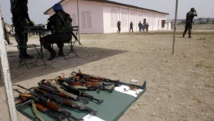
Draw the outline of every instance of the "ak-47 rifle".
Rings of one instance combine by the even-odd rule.
[[[70,92],[76,95],[90,99],[92,101],[96,101],[97,104],[99,104],[103,102],[103,100],[97,99],[95,98],[91,95],[90,95],[83,91],[76,89],[71,86],[69,86],[69,84],[65,82],[64,82],[62,83],[61,84],[62,88],[69,92]]]
[[[55,103],[52,102],[43,96],[35,92],[20,85],[15,85],[26,90],[30,92],[31,93],[27,94],[21,93],[20,96],[32,99],[33,100],[37,103],[39,103],[52,110],[59,113],[64,114],[62,115],[67,116],[65,117],[69,119],[71,118],[75,120],[76,121],[84,121],[83,119],[79,119],[71,115],[71,113],[61,107]]]
[[[47,82],[44,81],[46,80],[41,80],[38,84],[40,88],[41,88],[47,91],[60,96],[65,98],[74,100],[75,101],[79,100],[80,101],[84,101],[82,102],[87,104],[89,102],[86,98],[75,95],[69,92],[68,92],[60,87],[61,88],[57,88],[52,85],[51,85]]]
[[[79,77],[83,78],[87,80],[93,81],[97,81],[101,82],[99,81],[105,82],[112,83],[116,86],[120,86],[119,82],[121,81],[117,80],[114,80],[102,77],[90,75],[89,74],[85,74],[81,72],[72,72],[76,74],[76,76],[81,76]]]
[[[73,101],[69,99],[63,98],[57,95],[55,95],[38,87],[33,89],[35,90],[34,91],[38,92],[49,99],[55,101],[55,102],[69,107],[73,109],[78,109],[76,110],[84,111],[88,112],[93,115],[96,115],[96,111],[95,111],[92,109],[88,107],[84,104],[85,105],[81,105],[77,103],[76,103]]]
[[[84,78],[86,80],[91,80],[95,81],[95,80],[103,82],[106,82],[114,84],[114,86],[118,86],[123,85],[135,87],[141,89],[145,89],[146,85],[146,81],[144,82],[142,86],[138,85],[129,84],[122,82],[118,80],[114,80],[102,77],[90,75],[89,74],[85,74],[80,71],[78,72],[72,72],[73,76],[75,73],[76,76],[80,76],[80,78]]]
[[[99,92],[101,90],[105,90],[109,92],[112,92],[114,89],[114,84],[106,82],[102,82],[94,79],[90,79],[90,80],[87,78],[82,78],[79,76],[71,76],[73,77],[65,78],[59,78],[58,81],[60,84],[61,86],[63,82],[65,82],[71,87],[75,88],[79,90],[84,90],[95,91]]]
[[[55,115],[57,114],[53,111],[49,109],[41,104],[37,102],[36,104],[35,102],[36,109],[37,109],[45,114],[46,114],[51,117],[57,121],[60,121],[66,118],[64,115],[58,115],[60,114]],[[29,94],[27,93],[23,93],[18,90],[19,89],[13,89],[17,92],[20,93],[19,98],[20,99],[16,100],[15,104],[22,108],[23,107],[31,102],[31,100],[27,97],[29,97]],[[26,96],[27,94],[28,96]]]

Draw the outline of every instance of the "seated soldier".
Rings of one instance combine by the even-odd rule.
[[[71,33],[69,32],[67,32],[62,19],[61,19],[59,15],[60,13],[65,22],[70,23],[72,22],[72,19],[71,19],[69,14],[65,12],[64,11],[61,5],[61,4],[58,3],[54,5],[53,9],[55,13],[55,14],[51,16],[48,20],[47,28],[52,30],[52,33],[49,35],[42,37],[41,40],[40,40],[44,48],[48,50],[50,53],[50,58],[49,56],[48,60],[52,60],[56,57],[56,53],[53,49],[51,45],[51,44],[56,43],[59,49],[58,54],[60,56],[64,56],[63,50],[64,42],[67,42],[71,40]]]

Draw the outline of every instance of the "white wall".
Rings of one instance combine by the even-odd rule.
[[[157,13],[152,11],[136,9],[121,6],[117,5],[107,4],[100,2],[83,1],[79,1],[79,25],[80,33],[116,33],[117,31],[117,21],[121,21],[121,32],[129,32],[130,24],[131,20],[133,23],[133,28],[134,32],[138,31],[138,24],[140,20],[142,24],[145,18],[147,23],[149,24],[149,31],[158,30],[165,30],[169,29],[169,27],[165,25],[164,29],[161,26],[161,20],[166,20],[166,15],[164,14]],[[72,24],[74,26],[78,25],[77,3],[77,1],[76,0],[69,0],[62,2],[62,3],[64,10],[70,14],[73,20]],[[51,16],[51,14],[53,13],[49,12]]]
[[[79,5],[80,21],[80,33],[103,33],[103,10],[102,3],[93,2],[83,1],[79,1]],[[86,22],[87,24],[90,20],[91,26],[89,27],[84,25],[84,20],[83,13],[86,13],[84,14],[86,18],[88,17],[88,13],[90,13],[91,19],[91,20],[86,19],[88,20]]]

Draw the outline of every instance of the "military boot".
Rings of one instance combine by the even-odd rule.
[[[52,48],[47,50],[50,52],[50,57],[46,60],[52,60],[56,57],[56,53]]]
[[[63,49],[59,49],[58,56],[64,57],[64,54]]]
[[[33,56],[28,55],[26,51],[26,49],[24,49],[20,48],[19,58],[30,59],[34,58],[33,57]]]

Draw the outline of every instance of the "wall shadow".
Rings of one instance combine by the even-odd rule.
[[[115,50],[108,49],[93,47],[75,46],[75,50],[79,57],[76,57],[74,53],[70,53],[66,60],[62,57],[57,57],[53,60],[51,61],[47,61],[48,56],[49,58],[49,54],[45,49],[44,54],[44,59],[47,64],[48,65],[37,66],[43,64],[41,60],[39,59],[38,63],[30,64],[28,65],[31,66],[33,67],[29,69],[27,69],[27,67],[25,65],[18,67],[19,63],[19,55],[17,51],[8,51],[8,58],[11,76],[12,83],[16,83],[22,81],[36,77],[38,77],[56,72],[60,71],[61,70],[65,70],[71,68],[72,68],[96,61],[126,52],[127,51]],[[69,51],[69,49],[66,45],[64,48],[65,53]],[[0,86],[3,86],[3,81],[1,77],[0,80]],[[27,51],[30,52],[34,50],[32,50]],[[61,75],[57,75],[55,76],[59,76]],[[58,50],[56,49],[55,49],[56,51]],[[33,59],[34,61],[36,60],[34,59]],[[30,60],[27,61],[30,62]]]

